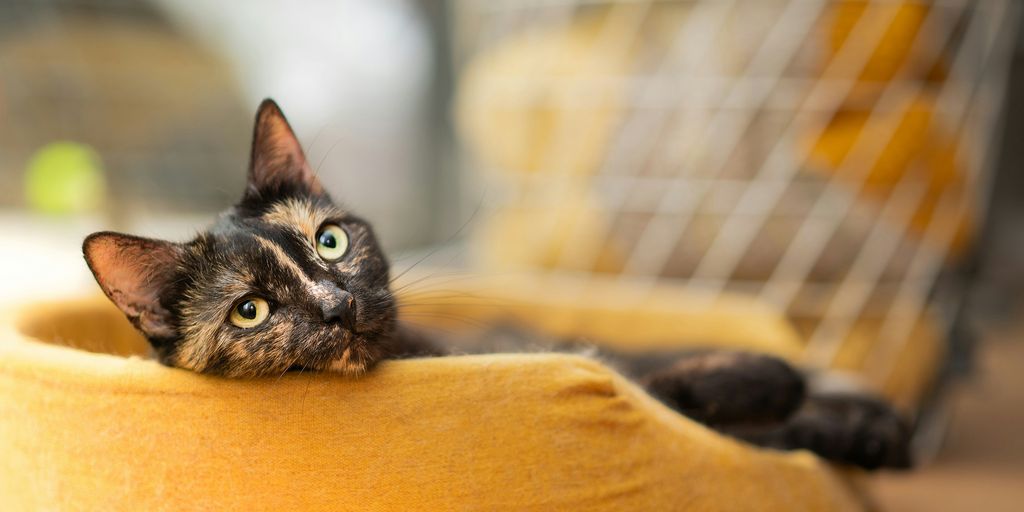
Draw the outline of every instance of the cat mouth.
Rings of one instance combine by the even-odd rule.
[[[330,362],[326,370],[341,373],[348,376],[359,376],[367,372],[370,366],[364,352],[356,347],[350,345],[343,350],[340,357]]]
[[[308,362],[292,364],[290,371],[332,372],[354,377],[360,376],[366,373],[372,365],[370,361],[363,352],[349,345],[335,354],[328,357],[310,357]]]
[[[375,331],[372,325],[362,325],[364,334],[361,335],[355,327],[345,328],[339,326],[328,335],[324,336],[316,347],[308,346],[304,359],[307,363],[302,366],[310,370],[332,372],[354,377],[365,375],[384,355],[378,337],[371,334]]]

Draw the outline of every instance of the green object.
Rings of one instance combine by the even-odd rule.
[[[29,161],[25,174],[25,187],[26,201],[30,208],[47,214],[65,214],[78,213],[96,210],[103,204],[105,197],[105,183],[101,160],[97,152],[87,145],[73,142],[62,141],[48,144],[38,150]]]

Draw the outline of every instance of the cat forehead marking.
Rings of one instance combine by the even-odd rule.
[[[314,289],[318,286],[300,267],[285,251],[281,246],[257,234],[254,238],[259,246],[271,254],[279,266],[289,270],[303,285],[307,289]]]
[[[321,302],[330,298],[333,294],[332,290],[336,286],[327,281],[316,282],[308,276],[297,263],[285,251],[282,247],[272,241],[260,236],[256,236],[255,239],[259,245],[273,255],[274,258],[281,267],[285,268],[296,277],[311,298],[317,302]]]
[[[270,224],[297,230],[309,240],[313,241],[320,226],[329,219],[343,216],[344,212],[335,207],[316,204],[308,199],[290,198],[273,204],[259,219]]]

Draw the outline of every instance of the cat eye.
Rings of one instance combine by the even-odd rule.
[[[269,305],[266,300],[256,297],[249,297],[241,301],[233,308],[230,316],[230,320],[233,325],[242,328],[250,328],[255,327],[263,323],[269,315],[270,309]]]
[[[347,251],[349,244],[349,239],[347,233],[339,226],[332,224],[328,224],[321,227],[316,236],[316,248],[317,252],[324,260],[331,261],[337,260],[344,256]]]

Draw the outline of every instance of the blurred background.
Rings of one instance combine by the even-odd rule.
[[[255,106],[266,96],[279,101],[331,194],[373,222],[400,271],[414,263],[465,276],[522,274],[556,276],[564,282],[603,282],[629,297],[669,291],[700,311],[739,296],[776,312],[799,334],[807,364],[835,369],[885,394],[916,418],[923,471],[873,479],[870,492],[892,510],[1017,510],[1024,497],[1018,482],[1024,480],[1024,325],[1019,298],[1024,287],[1024,115],[1024,39],[1019,28],[1021,6],[1012,0],[454,0],[202,2],[198,0],[6,0],[0,4],[0,300],[7,302],[96,291],[80,254],[82,237],[103,228],[185,241],[241,195]],[[567,300],[588,301],[585,288]]]

